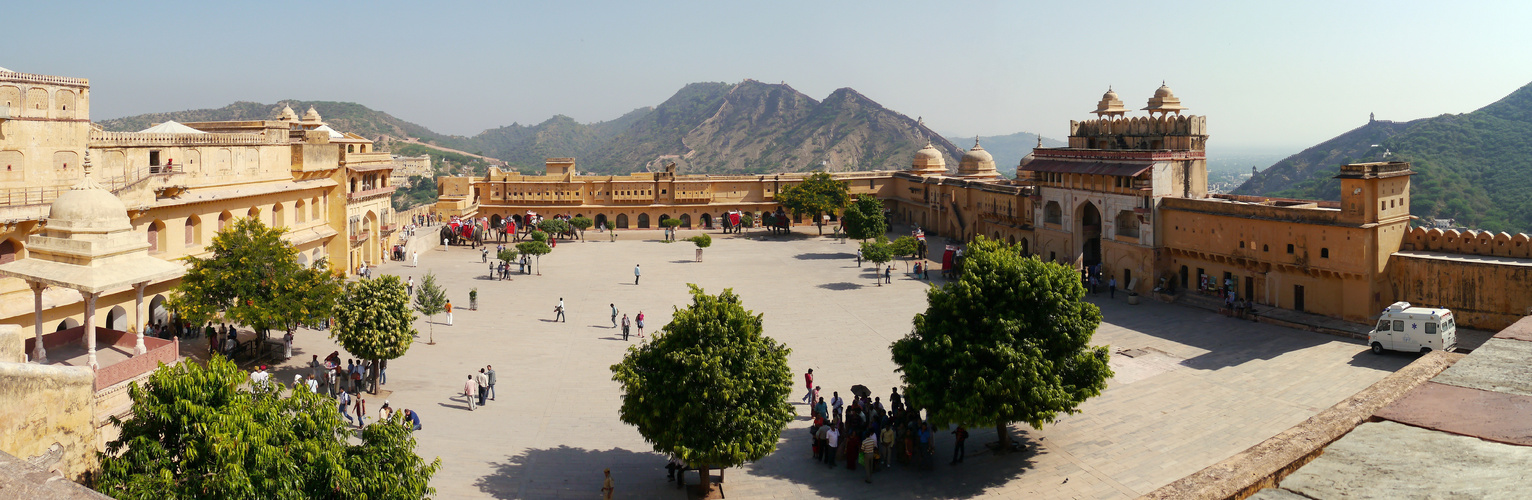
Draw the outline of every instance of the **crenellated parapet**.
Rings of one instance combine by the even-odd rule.
[[[1406,234],[1401,246],[1401,250],[1414,251],[1423,251],[1470,255],[1532,259],[1532,237],[1524,233],[1512,235],[1504,232],[1496,233],[1488,231],[1414,228]]]
[[[1159,116],[1103,118],[1070,122],[1069,147],[1085,149],[1135,149],[1158,150],[1204,150],[1208,136],[1206,117],[1193,115],[1161,115]]]

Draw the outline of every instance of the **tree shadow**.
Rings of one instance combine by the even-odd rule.
[[[853,253],[842,253],[804,253],[793,256],[795,259],[802,260],[822,260],[845,259],[853,259],[857,256]]]
[[[691,260],[674,260],[669,262],[676,264],[682,264],[695,263],[699,261]]]
[[[603,469],[611,469],[615,487],[614,496],[625,498],[685,498],[685,493],[667,480],[666,457],[658,453],[623,449],[597,450],[560,446],[556,448],[528,449],[517,455],[505,457],[504,461],[492,463],[493,472],[474,481],[474,485],[487,497],[501,499],[553,498],[578,497],[599,498],[603,480]]]
[[[827,283],[818,285],[819,288],[841,291],[858,289],[864,287],[864,285],[847,282],[837,282],[835,283]]]
[[[839,462],[834,470],[812,458],[812,445],[807,426],[785,429],[775,452],[759,461],[745,466],[749,475],[791,481],[812,489],[815,496],[826,498],[866,498],[892,496],[902,498],[939,499],[981,497],[989,490],[1017,479],[1026,471],[1034,468],[1036,457],[1042,453],[1025,431],[1012,427],[1011,438],[1023,444],[1022,452],[996,455],[986,450],[984,444],[996,440],[994,429],[973,429],[966,443],[967,455],[963,464],[948,466],[954,444],[951,433],[945,430],[936,432],[935,452],[931,469],[922,469],[914,459],[905,465],[894,459],[891,468],[879,469],[872,474],[872,485],[862,482],[864,470],[849,471]]]

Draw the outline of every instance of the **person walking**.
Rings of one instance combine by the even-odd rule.
[[[609,468],[604,470],[605,478],[601,489],[604,500],[612,500],[614,492],[614,485]]]
[[[406,283],[407,291],[407,297],[413,296],[413,289],[414,287],[413,276],[409,276]]]
[[[488,399],[492,401],[495,399],[496,374],[491,365],[486,365],[486,372],[488,384],[489,394]]]
[[[338,394],[337,401],[338,405],[337,407],[340,414],[350,423],[355,424],[353,419],[348,412],[351,401],[351,397],[349,392],[342,391]]]
[[[842,417],[843,413],[844,400],[838,396],[838,391],[832,393],[832,397],[829,405],[832,407],[834,419],[839,421]]]
[[[558,303],[554,310],[556,314],[554,321],[558,322],[562,321],[567,323],[567,319],[565,317],[564,302],[562,298],[560,298]]]
[[[488,261],[487,256],[488,258],[488,251],[487,247],[485,248],[481,248],[481,263],[487,263]]]
[[[884,275],[885,283],[891,284],[891,275],[893,266],[889,265],[886,269],[885,267]]]
[[[1115,277],[1108,279],[1109,298],[1115,298],[1115,292],[1117,288],[1117,283]]]
[[[360,391],[354,397],[354,406],[357,419],[357,423],[358,429],[365,426],[366,411],[365,406],[365,399],[361,397]]]
[[[611,315],[611,320],[613,328],[617,328],[617,318],[618,312],[616,308],[614,303],[610,304],[612,314]]]
[[[804,376],[806,388],[806,393],[800,401],[805,401],[810,404],[814,404],[813,395],[813,369],[811,368],[807,370]]]
[[[628,315],[624,314],[621,321],[622,335],[623,340],[626,341],[629,339],[629,334],[631,322]]]
[[[470,411],[474,411],[476,407],[475,403],[477,395],[476,394],[477,386],[475,383],[473,375],[469,375],[466,380],[463,393],[467,402]]]
[[[445,302],[445,311],[447,318],[449,327],[453,325],[452,303],[451,303],[450,299]]]
[[[478,374],[474,375],[474,380],[477,386],[477,391],[476,393],[478,397],[477,404],[481,406],[485,405],[488,392],[488,379],[485,369],[480,369]]]
[[[636,317],[637,335],[640,339],[644,338],[644,333],[645,318],[644,314],[641,310]]]
[[[838,428],[839,419],[836,419],[835,423],[828,425],[829,429],[826,436],[825,455],[825,460],[829,468],[833,469],[835,466],[835,459],[841,434]]]
[[[871,474],[874,466],[878,443],[878,438],[875,433],[869,432],[860,444],[863,468],[865,472],[864,479],[865,483],[871,484]]]
[[[967,429],[960,425],[951,433],[955,436],[955,446],[952,459],[949,465],[955,465],[962,462],[966,455],[965,442],[969,435]]]
[[[891,466],[890,462],[892,454],[892,445],[897,436],[892,425],[883,427],[879,436],[879,442],[882,448],[881,452],[883,461],[883,465],[885,469]]]
[[[636,264],[634,269],[635,277],[635,285],[638,285],[641,275],[641,270],[640,266]]]
[[[857,267],[861,267],[863,255],[861,249],[857,249],[856,254],[856,262]]]

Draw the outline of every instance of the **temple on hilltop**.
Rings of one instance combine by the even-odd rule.
[[[890,221],[960,242],[981,236],[1015,244],[1021,253],[1070,266],[1105,283],[1111,280],[1136,295],[1206,303],[1216,309],[1228,295],[1253,304],[1366,322],[1395,300],[1458,308],[1463,324],[1488,328],[1503,326],[1532,308],[1532,276],[1521,276],[1532,264],[1527,236],[1445,233],[1410,229],[1409,200],[1410,164],[1396,162],[1349,165],[1336,172],[1343,191],[1339,202],[1208,194],[1206,157],[1207,117],[1193,115],[1168,85],[1161,85],[1133,112],[1111,88],[1097,102],[1092,118],[1068,123],[1068,147],[1036,148],[1020,162],[1016,179],[1006,179],[996,171],[993,157],[978,143],[955,160],[930,145],[915,150],[908,170],[831,173],[855,194],[868,194],[882,199]],[[680,175],[672,169],[623,175],[579,175],[573,158],[550,158],[544,175],[526,175],[494,169],[483,177],[441,177],[436,209],[444,215],[479,218],[493,226],[521,222],[528,213],[584,216],[617,230],[658,228],[660,219],[679,218],[683,229],[719,228],[724,212],[740,211],[760,215],[782,209],[774,197],[783,187],[801,182],[809,174],[735,175]],[[1443,280],[1505,285],[1517,293],[1489,296],[1469,293],[1481,286],[1425,286]],[[1513,263],[1464,268],[1468,262],[1437,250],[1513,259]],[[790,224],[814,224],[804,214],[792,214]]]

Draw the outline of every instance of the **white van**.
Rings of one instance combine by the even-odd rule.
[[[1382,354],[1385,349],[1401,351],[1426,353],[1435,350],[1451,351],[1456,348],[1455,319],[1451,310],[1440,308],[1412,307],[1408,302],[1396,302],[1382,312],[1375,329],[1369,333],[1368,342],[1373,353]]]

